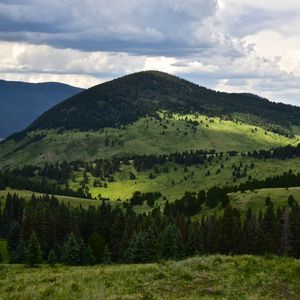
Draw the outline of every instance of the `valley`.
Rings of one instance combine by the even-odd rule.
[[[120,299],[278,299],[297,299],[300,292],[297,286],[300,250],[300,108],[272,102],[251,94],[231,94],[212,91],[166,73],[151,71],[132,74],[88,89],[58,104],[43,114],[25,129],[0,142],[0,258],[4,263],[0,280],[0,299],[46,299]],[[171,288],[176,281],[176,289]],[[18,282],[17,286],[9,281]]]

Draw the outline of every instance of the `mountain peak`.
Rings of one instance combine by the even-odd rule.
[[[261,122],[270,122],[288,128],[290,123],[300,124],[300,109],[287,105],[273,103],[247,94],[231,94],[213,91],[197,85],[170,74],[154,70],[148,70],[135,73],[95,86],[78,94],[55,106],[40,117],[27,130],[58,128],[63,129],[96,130],[107,127],[114,127],[134,122],[147,115],[154,115],[160,110],[165,110],[176,113],[185,113],[196,112],[211,115],[226,115],[226,117],[234,115],[250,115]]]

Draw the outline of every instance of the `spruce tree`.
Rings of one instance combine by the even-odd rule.
[[[83,265],[94,265],[96,262],[96,260],[93,254],[93,252],[90,246],[85,246],[82,254],[83,255],[82,262]]]
[[[101,235],[98,233],[94,233],[90,236],[89,241],[89,246],[90,246],[97,263],[101,263],[103,259],[104,255],[105,248],[106,244],[105,240],[102,235]]]
[[[275,236],[276,222],[276,218],[274,212],[272,203],[268,205],[265,213],[263,218],[263,222],[262,222],[265,239],[264,243],[265,253],[275,253],[276,251],[276,241]]]
[[[27,251],[25,242],[22,240],[20,240],[15,250],[9,252],[10,259],[10,263],[21,263],[19,264],[25,263],[26,257],[26,255]]]
[[[291,223],[290,227],[291,235],[291,241],[292,253],[295,257],[300,258],[300,208],[298,204],[297,203],[292,207],[291,216]]]
[[[33,231],[31,235],[30,239],[28,243],[26,254],[26,262],[28,266],[33,267],[38,264],[41,263],[42,259],[41,249],[40,244],[37,238],[35,231]]]
[[[179,232],[177,228],[174,224],[169,224],[169,225],[165,227],[160,236],[160,241],[159,246],[160,250],[160,254],[163,259],[167,259],[178,258],[182,255],[181,239],[179,235]]]
[[[55,253],[52,249],[49,251],[48,258],[48,263],[50,266],[54,266],[57,262],[57,258]]]
[[[192,223],[189,227],[189,231],[187,243],[185,247],[185,254],[188,256],[193,256],[198,255],[203,253],[203,235],[201,231],[200,225],[196,222],[194,223]]]
[[[102,260],[103,264],[111,264],[112,260],[111,262],[111,253],[108,248],[109,247],[105,246],[104,255]]]
[[[288,207],[284,208],[280,221],[279,240],[279,254],[283,255],[287,255],[290,253],[291,249],[291,240],[290,221],[290,212],[288,208],[286,208]]]
[[[13,222],[10,227],[7,239],[7,245],[9,253],[10,253],[13,251],[15,251],[20,241],[21,237],[21,230],[20,226],[17,222]]]
[[[68,265],[79,265],[81,260],[80,253],[80,249],[77,241],[73,233],[71,233],[64,244],[63,249],[62,258],[62,262]]]

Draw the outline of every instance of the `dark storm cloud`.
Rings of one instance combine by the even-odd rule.
[[[136,53],[175,56],[190,53],[200,52],[204,49],[214,48],[222,44],[222,37],[216,35],[213,28],[205,22],[215,15],[218,8],[217,0],[165,0],[161,1],[155,0],[150,1],[144,0],[114,0],[110,1],[100,0],[57,0],[47,1],[29,0],[27,1],[0,1],[0,39],[8,41],[23,41],[36,44],[46,44],[60,48],[72,48],[87,51],[119,51]]]

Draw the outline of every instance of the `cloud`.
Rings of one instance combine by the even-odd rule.
[[[52,46],[62,48],[70,48],[88,51],[118,51],[134,53],[172,55],[184,52],[192,52],[197,49],[212,47],[218,40],[211,28],[205,24],[206,20],[214,15],[218,8],[217,0],[188,0],[184,1],[176,0],[131,0],[124,2],[124,0],[57,0],[47,1],[30,0],[26,1],[2,1],[0,5],[0,39],[8,41],[23,41],[34,44],[41,44],[45,43]]]
[[[298,0],[287,0],[283,2],[278,0],[150,0],[59,0],[46,1],[38,0],[0,0],[0,77],[13,80],[38,81],[60,81],[83,87],[87,87],[126,74],[142,70],[156,69],[178,75],[205,86],[219,90],[256,93],[274,100],[295,102],[300,91],[298,84],[300,77],[300,24],[299,20],[300,10]]]

